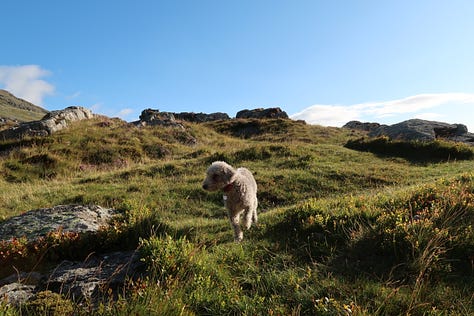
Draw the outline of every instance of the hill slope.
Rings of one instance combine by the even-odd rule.
[[[9,120],[23,122],[37,120],[41,119],[48,111],[42,108],[22,99],[16,97],[12,94],[5,90],[0,90],[0,118],[8,119]]]
[[[121,221],[83,249],[78,249],[67,236],[52,238],[42,247],[49,250],[35,266],[50,265],[63,259],[86,260],[77,254],[139,248],[151,277],[132,284],[113,299],[107,296],[98,314],[145,315],[158,311],[163,314],[178,315],[208,314],[217,315],[397,315],[402,314],[421,315],[474,314],[472,262],[474,246],[474,160],[452,159],[453,155],[433,160],[429,151],[448,150],[457,152],[461,145],[448,143],[428,146],[422,157],[406,157],[388,148],[400,145],[384,142],[385,153],[350,150],[343,145],[363,135],[349,130],[308,125],[288,120],[233,120],[202,124],[184,123],[185,129],[159,126],[137,127],[117,119],[95,118],[72,124],[70,128],[47,137],[0,142],[0,217],[6,218],[33,209],[63,204],[96,204],[122,211]],[[235,245],[222,202],[222,192],[209,193],[200,188],[207,166],[215,160],[224,160],[235,166],[245,166],[254,172],[259,188],[259,225],[244,233],[244,242]],[[1,258],[22,270],[22,259],[34,256],[35,248],[23,248],[20,241],[11,248],[0,243]],[[52,304],[46,300],[35,300],[29,308]],[[80,304],[76,313],[81,316],[87,308]]]

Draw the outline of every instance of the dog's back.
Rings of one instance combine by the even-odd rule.
[[[245,179],[245,184],[248,188],[248,190],[251,190],[255,195],[257,192],[257,185],[253,175],[250,171],[246,168],[241,167],[236,170],[236,173],[238,173],[240,178]]]

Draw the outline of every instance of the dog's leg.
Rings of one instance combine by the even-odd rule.
[[[239,242],[243,240],[243,233],[240,227],[240,223],[239,225],[240,219],[240,213],[235,214],[231,214],[229,211],[229,216],[231,224],[234,230],[234,240],[235,242]]]
[[[253,212],[251,208],[247,208],[249,209],[246,209],[244,215],[242,223],[244,227],[248,230],[250,229],[252,223],[253,217]]]
[[[252,216],[252,220],[254,224],[257,224],[258,223],[257,208],[255,208],[257,207],[253,208],[251,212]]]

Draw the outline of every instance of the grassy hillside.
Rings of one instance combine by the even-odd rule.
[[[2,118],[14,121],[24,122],[38,120],[42,118],[48,111],[44,109],[22,99],[16,97],[10,93],[4,90],[0,90],[0,118]]]
[[[236,120],[202,124],[186,124],[186,130],[160,127],[133,127],[122,121],[102,118],[76,123],[70,128],[46,138],[34,138],[0,143],[0,218],[7,218],[31,209],[69,203],[97,204],[122,210],[122,219],[96,244],[89,244],[75,254],[79,258],[92,251],[139,248],[152,276],[132,284],[116,302],[105,300],[96,313],[107,315],[126,314],[148,315],[153,314],[186,315],[198,314],[299,315],[462,315],[474,313],[473,294],[474,214],[474,165],[471,148],[447,143],[430,143],[422,151],[415,145],[403,147],[404,155],[400,155],[400,144],[377,140],[373,143],[361,139],[364,135],[341,129],[312,126],[287,120]],[[259,225],[247,232],[241,245],[234,243],[231,229],[222,206],[222,193],[207,193],[200,188],[207,165],[216,160],[224,160],[235,166],[245,166],[253,171],[259,186]],[[40,249],[0,249],[4,260],[21,268],[23,258]],[[44,256],[44,266],[59,258],[53,256]],[[70,304],[66,296],[57,300]],[[80,313],[85,308],[72,305]]]

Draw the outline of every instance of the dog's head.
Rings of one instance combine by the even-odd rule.
[[[235,174],[234,168],[225,162],[221,161],[217,161],[212,163],[210,167],[208,168],[206,173],[206,177],[202,185],[203,189],[210,191],[216,191],[224,188],[233,182],[233,178]]]

